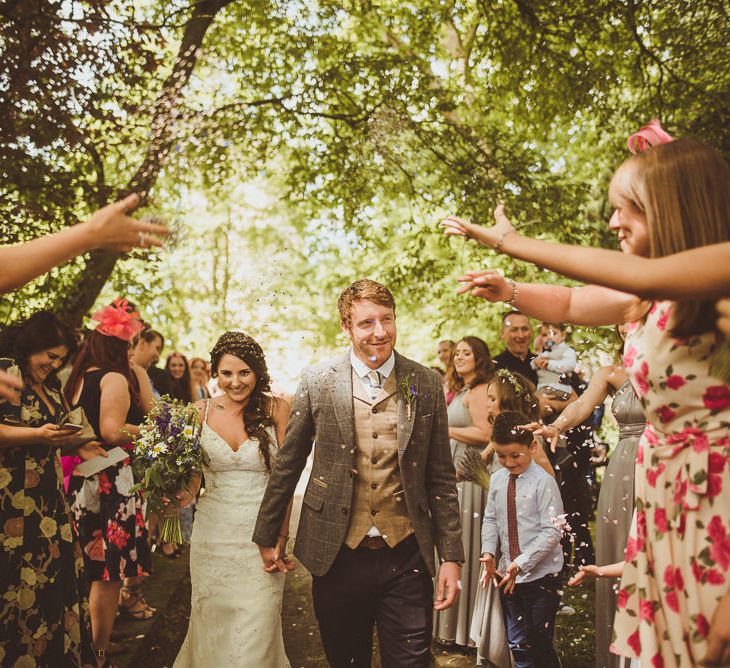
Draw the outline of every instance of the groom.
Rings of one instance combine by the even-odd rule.
[[[463,552],[454,471],[449,446],[446,409],[440,380],[434,372],[396,353],[395,301],[387,288],[371,280],[359,280],[343,291],[338,303],[342,328],[353,345],[343,357],[306,369],[294,400],[289,424],[262,502],[253,538],[259,546],[266,567],[276,563],[285,571],[287,566],[275,549],[278,531],[315,440],[313,469],[304,497],[294,553],[313,575],[313,602],[326,655],[331,667],[365,668],[371,665],[373,625],[377,626],[383,668],[429,666],[433,609],[442,610],[455,604]],[[440,556],[437,592],[433,601],[434,543]]]

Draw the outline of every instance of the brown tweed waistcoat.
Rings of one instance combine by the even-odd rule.
[[[356,444],[353,495],[349,526],[345,541],[347,547],[356,548],[374,524],[389,547],[393,547],[415,531],[409,519],[399,467],[397,432],[397,385],[395,369],[389,376],[373,402],[354,369],[352,373],[353,401]]]

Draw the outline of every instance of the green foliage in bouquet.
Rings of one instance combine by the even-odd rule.
[[[137,483],[133,489],[143,490],[147,501],[147,514],[154,511],[161,515],[160,542],[182,543],[179,508],[175,503],[176,494],[181,491],[189,491],[194,476],[200,474],[208,459],[200,443],[200,428],[194,404],[185,404],[165,396],[154,403],[140,430],[140,434],[133,439],[134,447],[133,469]],[[169,499],[169,504],[163,504],[162,497]]]
[[[490,482],[490,473],[487,464],[481,455],[481,448],[475,447],[467,447],[462,457],[456,462],[456,471],[458,479],[464,481],[473,482],[488,491]]]

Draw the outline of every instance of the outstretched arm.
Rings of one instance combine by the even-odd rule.
[[[499,205],[495,210],[496,225],[489,227],[483,227],[452,216],[443,222],[447,234],[467,236],[518,259],[528,261],[574,279],[634,294],[648,300],[667,299],[676,300],[706,298],[719,298],[726,295],[730,286],[730,242],[706,246],[659,258],[645,258],[610,250],[559,244],[529,238],[519,234],[505,215],[503,206]]]
[[[139,201],[138,195],[130,195],[125,199],[107,206],[94,213],[86,222],[75,225],[56,233],[21,244],[0,248],[0,293],[10,292],[56,266],[92,249],[102,249],[126,252],[137,246],[145,247],[162,244],[156,236],[169,234],[168,230],[163,226],[136,220],[125,213],[134,209]]]
[[[469,293],[491,302],[503,301],[508,302],[510,306],[534,318],[551,322],[562,322],[585,326],[599,326],[625,323],[637,319],[643,315],[641,301],[635,296],[599,286],[591,285],[578,288],[556,285],[521,283],[510,284],[499,272],[492,270],[478,270],[468,272],[457,280],[462,283],[459,294]]]
[[[619,365],[610,365],[599,369],[592,377],[587,389],[578,399],[567,406],[553,423],[548,425],[535,422],[522,426],[550,441],[552,451],[555,452],[560,434],[582,423],[591,414],[595,407],[602,404],[612,387],[621,385],[626,378],[626,372]]]

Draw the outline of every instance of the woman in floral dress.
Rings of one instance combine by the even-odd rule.
[[[602,284],[578,289],[509,283],[495,272],[471,272],[463,278],[466,290],[492,301],[505,300],[520,310],[538,318],[593,326],[622,322],[630,322],[624,364],[646,411],[648,426],[640,442],[636,475],[636,516],[629,538],[615,624],[614,653],[640,659],[642,666],[725,665],[730,662],[730,538],[727,525],[730,505],[730,386],[710,374],[710,360],[722,341],[715,328],[714,299],[723,296],[730,282],[730,167],[718,152],[696,140],[684,139],[657,145],[623,163],[612,179],[609,195],[615,209],[610,226],[618,232],[624,256],[611,251],[552,244],[520,236],[498,206],[494,228],[482,228],[454,217],[444,222],[450,233],[472,236],[497,249],[577,279]],[[640,298],[678,300],[642,302]]]
[[[143,327],[136,313],[131,312],[123,299],[93,315],[99,325],[89,336],[75,359],[73,369],[65,388],[66,397],[74,407],[81,406],[97,437],[107,450],[117,445],[130,450],[130,457],[87,478],[73,477],[69,487],[76,528],[83,551],[86,576],[91,583],[90,590],[93,642],[98,653],[107,651],[121,591],[121,610],[138,619],[147,619],[151,614],[144,601],[139,584],[122,589],[122,580],[149,574],[151,567],[151,554],[148,542],[141,496],[130,490],[134,483],[131,466],[131,435],[136,435],[144,414],[143,407],[149,407],[152,393],[146,373],[141,369],[136,372],[130,365],[128,357],[129,342]]]
[[[16,402],[0,400],[0,567],[0,666],[95,666],[96,662],[91,643],[88,602],[82,587],[82,559],[78,543],[74,540],[58,457],[59,447],[72,444],[74,433],[59,427],[66,413],[55,375],[75,346],[72,332],[48,312],[40,312],[19,326],[8,328],[0,338],[0,368],[21,377],[24,385]]]

